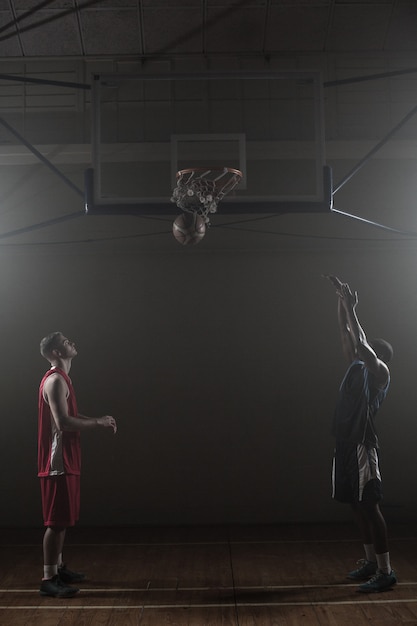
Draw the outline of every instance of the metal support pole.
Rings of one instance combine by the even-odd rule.
[[[74,191],[80,196],[84,198],[84,191],[80,189],[68,178],[59,170],[30,143],[2,118],[0,116],[0,123],[24,145],[43,163],[55,174],[62,180]]]
[[[333,190],[333,195],[335,194],[359,171],[376,152],[380,150],[381,147],[387,143],[390,138],[403,126],[417,113],[417,105],[384,137],[384,138],[378,142],[374,148],[364,157],[360,160],[356,166],[345,176]]]
[[[381,229],[390,232],[402,235],[409,236],[414,238],[417,237],[417,232],[409,231],[405,231],[401,230],[381,224],[377,222],[372,221],[365,218],[342,211],[332,207],[332,212],[361,222]]]

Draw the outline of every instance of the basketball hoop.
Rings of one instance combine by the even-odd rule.
[[[226,167],[222,168],[216,168],[207,169],[205,168],[188,168],[177,172],[177,185],[174,189],[172,194],[171,201],[184,211],[191,213],[196,213],[204,219],[206,224],[209,224],[208,213],[215,213],[219,202],[231,191],[238,185],[242,178],[242,171],[235,169]]]

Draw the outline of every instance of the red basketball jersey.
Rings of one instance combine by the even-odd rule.
[[[63,370],[56,367],[47,371],[40,384],[38,407],[38,476],[50,476],[66,474],[80,475],[81,465],[81,456],[80,435],[79,431],[61,431],[57,428],[49,406],[44,398],[43,391],[45,382],[50,375],[58,374],[63,377],[68,387],[69,393],[67,400],[68,416],[77,417],[78,412],[75,393],[71,380]]]

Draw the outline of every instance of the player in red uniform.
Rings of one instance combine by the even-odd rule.
[[[55,332],[42,339],[40,346],[41,354],[51,363],[51,369],[47,371],[40,384],[38,412],[38,475],[40,479],[44,524],[46,528],[43,541],[44,573],[39,594],[56,597],[71,597],[80,590],[67,584],[84,580],[84,575],[70,570],[65,565],[62,560],[63,547],[67,528],[74,525],[79,516],[80,496],[80,470],[81,464],[80,431],[98,428],[111,428],[115,434],[117,429],[114,417],[106,415],[98,418],[91,418],[79,414],[74,390],[69,376],[72,360],[77,354],[76,345],[60,332]]]

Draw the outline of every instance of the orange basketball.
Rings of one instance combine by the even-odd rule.
[[[196,213],[183,213],[177,217],[173,223],[173,234],[177,241],[183,245],[194,245],[200,242],[204,236],[206,231],[206,227],[204,219]]]

